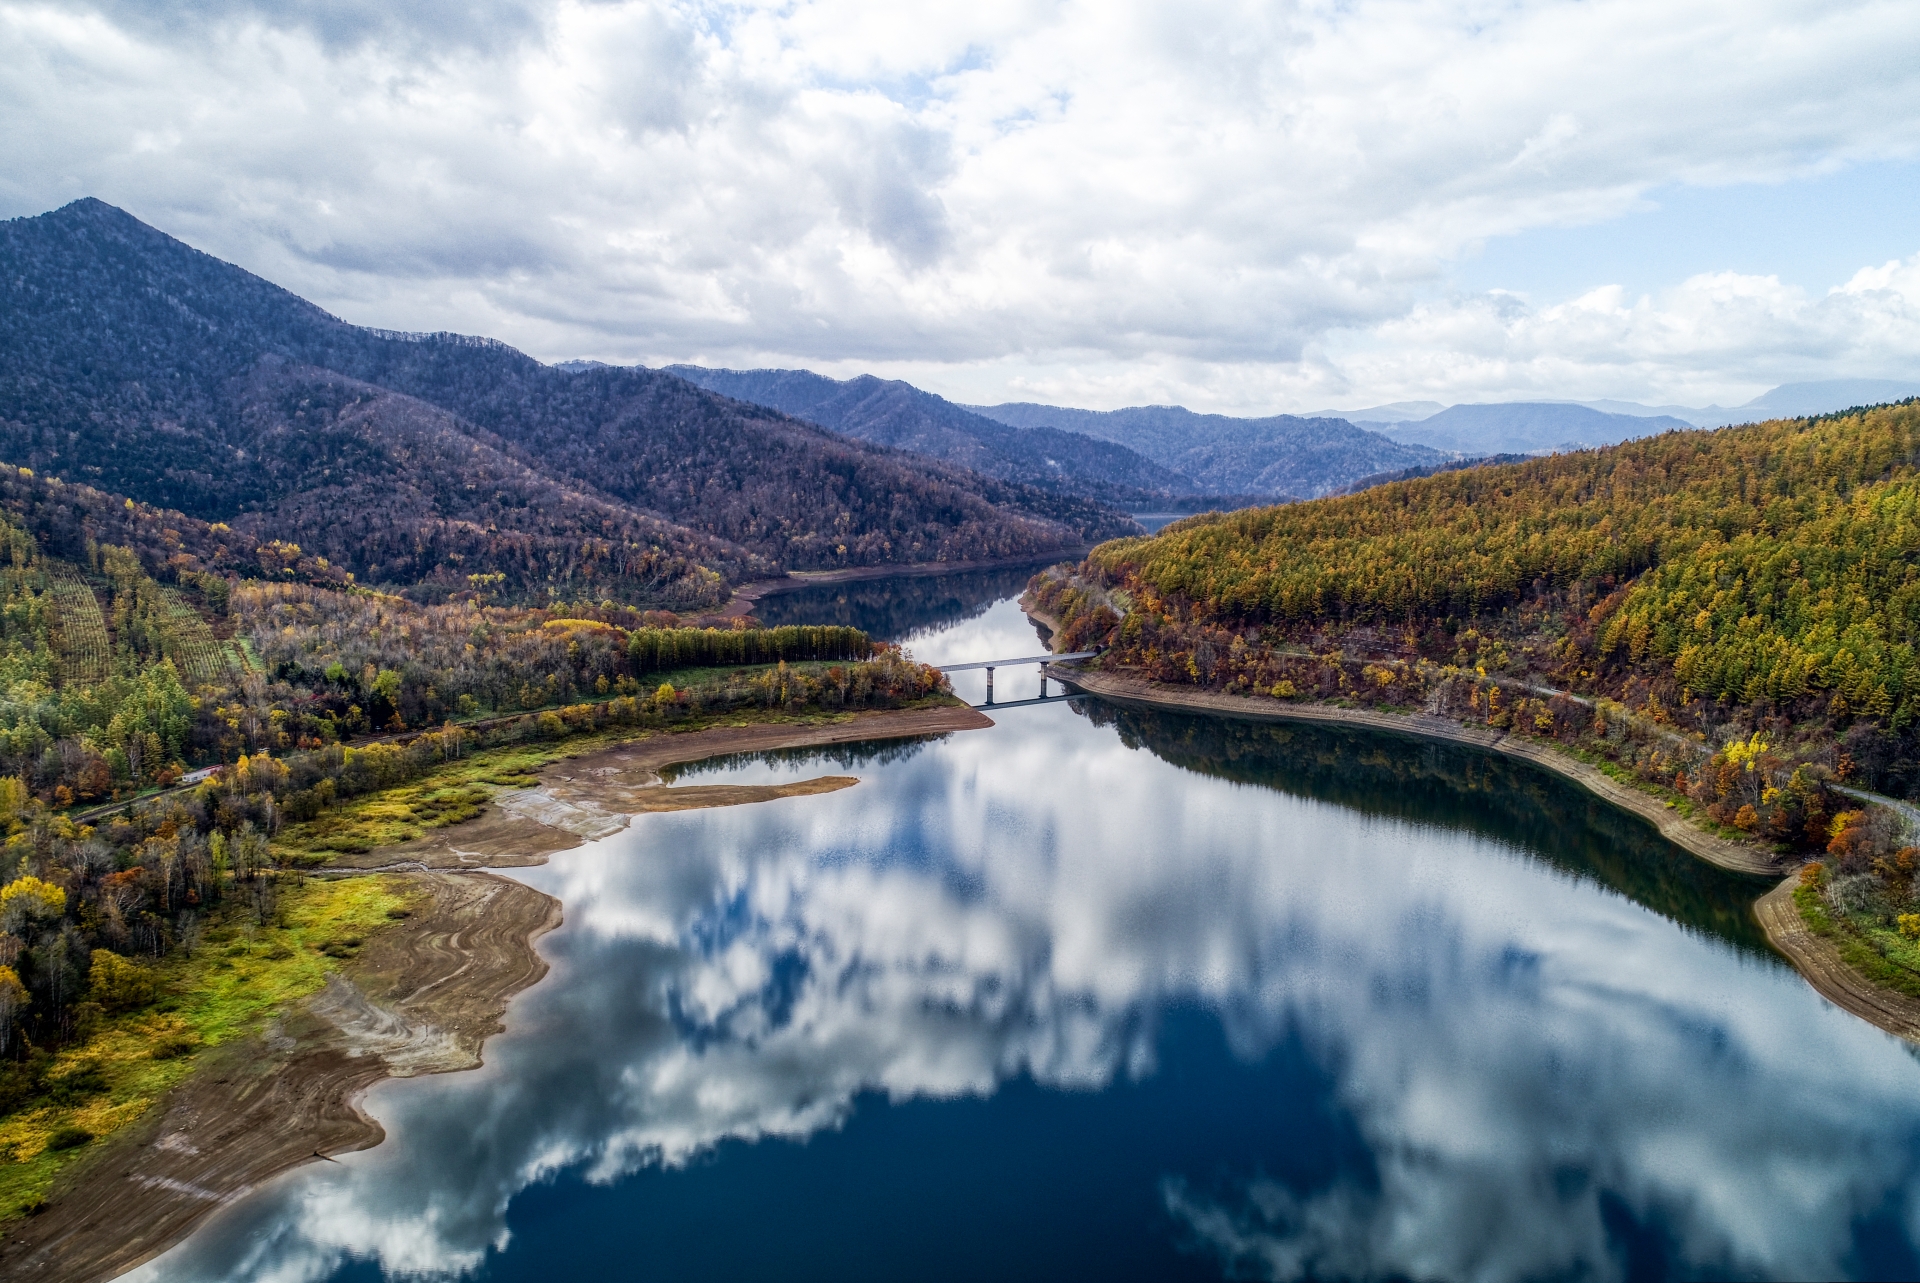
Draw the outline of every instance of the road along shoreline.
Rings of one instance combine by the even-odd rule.
[[[115,1277],[182,1241],[206,1216],[292,1168],[381,1143],[386,1133],[359,1105],[367,1088],[384,1079],[479,1067],[486,1038],[502,1030],[507,1003],[547,974],[535,943],[564,920],[560,901],[485,869],[544,863],[551,854],[624,828],[631,814],[741,804],[831,791],[855,784],[851,776],[829,776],[777,786],[666,785],[659,775],[668,768],[725,755],[938,735],[993,726],[981,712],[960,705],[870,712],[824,723],[763,723],[651,734],[544,766],[533,790],[503,790],[480,817],[404,844],[352,857],[317,874],[395,877],[420,902],[413,915],[379,931],[316,992],[255,1034],[205,1051],[195,1072],[135,1123],[107,1139],[91,1159],[63,1174],[42,1212],[12,1225],[0,1249],[0,1277],[80,1283]]]
[[[1658,800],[1613,779],[1598,768],[1496,729],[1472,727],[1444,717],[1341,708],[1323,704],[1293,704],[1277,700],[1189,689],[1120,674],[1078,669],[1068,665],[1049,667],[1050,674],[1067,685],[1118,703],[1202,712],[1253,720],[1307,722],[1349,725],[1475,746],[1528,761],[1574,782],[1612,804],[1652,823],[1662,836],[1698,858],[1734,873],[1773,877],[1781,872],[1780,862],[1757,846],[1725,840],[1704,832]]]
[[[1577,783],[1612,804],[1648,820],[1668,840],[1697,857],[1731,872],[1778,877],[1784,865],[1756,847],[1726,841],[1703,832],[1655,799],[1618,782],[1589,765],[1499,731],[1472,727],[1444,718],[1268,700],[1181,688],[1136,677],[1057,666],[1050,671],[1064,683],[1113,702],[1270,721],[1314,722],[1355,726],[1476,746],[1531,762]],[[1792,895],[1799,880],[1795,873],[1757,899],[1752,909],[1768,940],[1816,992],[1848,1012],[1901,1039],[1920,1044],[1920,1000],[1872,983],[1846,963],[1834,946],[1809,930]]]

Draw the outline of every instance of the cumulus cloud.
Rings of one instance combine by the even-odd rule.
[[[1920,19],[1905,2],[1437,0],[982,3],[910,10],[866,0],[787,4],[555,0],[390,7],[228,0],[209,6],[9,0],[0,4],[0,98],[12,126],[0,141],[0,206],[22,215],[93,193],[366,324],[489,332],[546,357],[789,363],[909,374],[972,399],[1022,393],[1118,401],[1159,394],[1229,408],[1428,391],[1616,393],[1770,382],[1779,360],[1812,373],[1879,372],[1914,359],[1909,328],[1878,335],[1879,310],[1789,300],[1767,310],[1755,285],[1724,306],[1697,280],[1643,306],[1435,298],[1448,264],[1495,235],[1614,217],[1660,185],[1776,180],[1867,159],[1910,156],[1920,85]]]

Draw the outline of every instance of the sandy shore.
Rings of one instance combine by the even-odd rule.
[[[546,973],[533,941],[561,922],[561,905],[539,891],[489,874],[419,874],[432,899],[428,909],[369,939],[360,956],[333,976],[328,988],[258,1036],[202,1053],[206,1063],[141,1122],[109,1138],[102,1151],[55,1189],[45,1212],[12,1226],[0,1253],[0,1273],[11,1279],[88,1280],[112,1277],[156,1255],[184,1237],[204,1216],[272,1177],[324,1154],[366,1148],[381,1141],[384,1132],[356,1104],[361,1093],[378,1079],[474,1067],[486,1037],[499,1030],[506,1001]]]
[[[505,792],[481,817],[418,841],[360,856],[355,873],[400,872],[432,895],[428,908],[379,933],[316,994],[259,1035],[206,1052],[198,1070],[140,1122],[107,1139],[93,1160],[65,1174],[43,1213],[14,1224],[0,1250],[0,1276],[78,1282],[114,1277],[182,1240],[207,1214],[293,1167],[380,1143],[385,1133],[357,1104],[365,1089],[383,1078],[462,1070],[480,1065],[484,1040],[500,1030],[507,1001],[546,974],[534,942],[563,921],[558,900],[479,869],[543,863],[551,853],[624,828],[630,814],[758,802],[849,787],[853,777],[827,776],[780,786],[665,785],[658,776],[664,768],[727,754],[940,734],[994,725],[971,707],[868,712],[832,723],[744,725],[656,735],[552,764],[542,772],[539,788]]]
[[[1496,730],[1471,727],[1447,718],[1306,704],[1196,690],[1120,675],[1053,665],[1051,673],[1065,683],[1116,702],[1204,712],[1258,720],[1314,722],[1360,726],[1481,747],[1531,762],[1577,783],[1607,801],[1650,821],[1663,837],[1709,863],[1734,872],[1772,876],[1781,870],[1773,855],[1755,845],[1728,841],[1704,832],[1658,800],[1618,782],[1596,768],[1565,755]]]
[[[1069,667],[1055,667],[1054,674],[1071,685],[1117,702],[1199,711],[1254,719],[1317,722],[1362,726],[1483,747],[1535,763],[1576,782],[1604,799],[1651,821],[1667,839],[1706,861],[1735,872],[1778,875],[1782,864],[1758,848],[1725,841],[1703,832],[1647,795],[1620,784],[1594,768],[1546,748],[1491,730],[1481,730],[1442,718],[1294,704],[1180,688],[1116,674],[1074,671]],[[1808,930],[1793,899],[1797,872],[1756,902],[1753,910],[1769,941],[1822,996],[1847,1011],[1898,1037],[1920,1044],[1920,1000],[1875,985],[1846,964],[1832,945]]]
[[[1810,932],[1792,896],[1798,882],[1797,875],[1787,878],[1755,904],[1755,912],[1771,944],[1789,959],[1816,991],[1838,1006],[1892,1034],[1920,1044],[1920,1000],[1873,984],[1844,962],[1835,948],[1826,940]]]
[[[544,864],[551,854],[620,832],[634,814],[751,803],[832,791],[858,782],[849,776],[827,776],[775,786],[705,785],[668,786],[659,777],[664,769],[723,755],[949,733],[993,726],[991,720],[973,708],[957,706],[864,713],[843,721],[812,724],[774,723],[719,727],[680,733],[659,733],[558,762],[542,769],[535,789],[501,791],[480,817],[403,844],[335,858],[330,870],[383,871],[498,868]]]

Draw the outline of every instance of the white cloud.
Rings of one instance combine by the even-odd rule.
[[[232,3],[206,8],[0,3],[0,207],[25,214],[93,193],[366,324],[489,332],[545,357],[788,363],[900,373],[973,399],[1046,395],[1104,403],[1161,398],[1247,411],[1365,396],[1644,395],[1765,386],[1776,367],[1808,373],[1898,373],[1916,361],[1910,314],[1852,282],[1833,299],[1767,299],[1764,284],[1687,282],[1649,302],[1520,306],[1501,296],[1436,299],[1447,263],[1495,235],[1617,216],[1659,185],[1777,180],[1868,159],[1912,156],[1920,93],[1920,13],[1909,3],[1414,0],[982,3],[921,8],[863,3],[559,3],[356,9]]]

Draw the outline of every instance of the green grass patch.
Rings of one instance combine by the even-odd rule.
[[[1801,885],[1792,895],[1802,920],[1812,934],[1830,941],[1845,964],[1875,985],[1920,999],[1920,946],[1876,922],[1861,920],[1835,912],[1816,888]]]
[[[147,1008],[103,1019],[91,1038],[38,1062],[41,1086],[23,1105],[0,1119],[0,1224],[31,1212],[43,1202],[59,1173],[100,1150],[98,1142],[140,1118],[165,1093],[192,1072],[203,1050],[255,1033],[290,1004],[320,989],[327,975],[376,931],[412,911],[420,894],[400,879],[371,876],[281,887],[277,918],[266,927],[254,926],[237,908],[211,920],[203,945],[190,959],[177,954],[157,965],[162,997]]]
[[[429,832],[479,815],[497,789],[535,787],[540,769],[561,760],[636,740],[722,727],[774,724],[815,725],[849,721],[857,712],[812,709],[799,713],[752,708],[692,718],[668,728],[610,727],[550,741],[533,741],[479,750],[467,757],[444,763],[411,783],[337,804],[310,820],[286,824],[273,843],[278,856],[306,868],[322,865],[339,853],[361,853],[415,839]],[[932,696],[897,709],[945,707],[958,702],[946,696]]]

